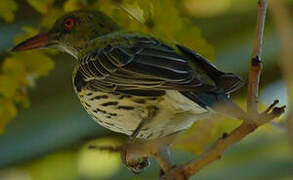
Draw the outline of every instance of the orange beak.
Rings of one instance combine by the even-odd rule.
[[[44,48],[54,43],[54,41],[51,37],[49,33],[42,33],[38,35],[37,35],[22,42],[15,46],[12,50],[13,51],[18,51],[29,50],[33,49]]]

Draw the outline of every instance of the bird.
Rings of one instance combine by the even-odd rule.
[[[139,32],[133,32],[125,30],[102,12],[93,10],[76,10],[68,13],[57,19],[51,30],[28,39],[15,46],[11,51],[20,51],[47,48],[52,48],[69,54],[75,58],[75,65],[73,72],[72,81],[74,89],[82,105],[89,115],[100,125],[112,131],[127,135],[134,139],[150,140],[182,132],[191,127],[194,122],[201,119],[212,112],[216,111],[216,105],[221,103],[228,104],[232,102],[229,95],[242,86],[243,80],[235,74],[223,72],[199,54],[191,49],[182,45],[165,41],[150,35]]]

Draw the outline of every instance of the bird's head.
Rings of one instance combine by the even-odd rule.
[[[78,52],[82,49],[86,42],[111,32],[119,30],[119,26],[103,13],[98,11],[89,11],[82,10],[78,11],[74,11],[64,15],[57,20],[54,25],[50,31],[46,33],[42,33],[22,42],[13,48],[13,51],[17,51],[34,49],[45,48],[55,48],[59,50],[64,51],[76,57],[77,57]]]

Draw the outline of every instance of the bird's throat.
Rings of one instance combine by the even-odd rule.
[[[61,44],[58,44],[56,47],[56,49],[61,50],[59,51],[65,52],[72,56],[76,59],[78,59],[78,54],[80,53],[80,49],[79,51],[80,48],[75,48]]]

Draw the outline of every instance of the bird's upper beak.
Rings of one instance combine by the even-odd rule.
[[[48,46],[56,43],[56,42],[50,33],[41,33],[20,43],[13,48],[12,51],[20,51],[33,49],[44,48],[48,47]]]

